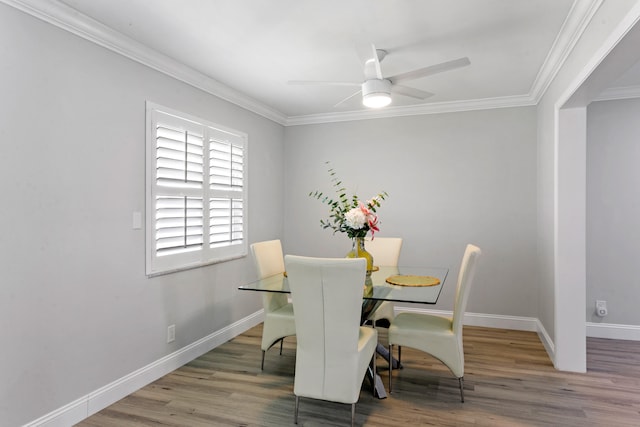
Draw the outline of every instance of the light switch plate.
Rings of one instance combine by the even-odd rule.
[[[141,212],[135,211],[132,216],[132,226],[134,230],[136,230],[141,229],[142,225],[142,221]]]

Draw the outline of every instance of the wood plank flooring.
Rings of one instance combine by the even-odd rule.
[[[465,403],[460,402],[457,381],[443,364],[426,354],[405,347],[402,352],[403,370],[393,370],[393,393],[386,399],[380,400],[371,396],[371,389],[366,379],[356,409],[356,424],[366,426],[632,426],[640,426],[640,342],[588,338],[588,371],[585,375],[555,371],[536,333],[465,326]],[[293,426],[295,346],[295,338],[286,338],[282,357],[275,346],[267,353],[264,372],[260,370],[261,325],[254,328],[136,392],[78,424],[79,427],[166,426],[194,427],[205,426]],[[302,398],[298,425],[306,427],[350,425],[350,406]],[[388,369],[385,361],[379,357],[377,366],[384,383],[388,385]],[[385,329],[380,329],[382,343],[386,344]]]

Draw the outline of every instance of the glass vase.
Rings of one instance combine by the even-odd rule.
[[[345,256],[348,258],[365,258],[367,262],[367,276],[371,276],[370,275],[373,269],[373,257],[370,253],[366,251],[364,244],[364,237],[356,237],[352,239],[352,250]]]

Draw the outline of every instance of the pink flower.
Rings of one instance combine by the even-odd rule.
[[[370,231],[371,229],[371,234],[372,240],[374,237],[374,233],[379,230],[378,225],[377,227],[378,221],[378,217],[375,215],[371,214],[367,216],[367,218]]]
[[[359,207],[362,212],[365,216],[367,216],[371,215],[371,211],[361,202],[359,202]]]

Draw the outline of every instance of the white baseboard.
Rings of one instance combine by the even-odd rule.
[[[553,341],[544,327],[542,323],[539,319],[536,319],[536,324],[537,328],[536,331],[542,343],[545,348],[548,355],[555,365],[555,345]]]
[[[640,326],[619,324],[597,323],[587,322],[587,337],[615,339],[640,341]]]
[[[253,327],[263,321],[263,311],[261,310],[241,320],[209,335],[185,347],[92,392],[42,417],[27,424],[23,427],[67,427],[75,424],[98,412],[130,394],[169,373]]]
[[[541,322],[537,318],[513,316],[484,314],[465,312],[464,325],[515,330],[528,331],[532,331],[537,333],[551,360],[555,359],[555,347],[553,342]],[[413,312],[431,314],[445,316],[452,316],[452,311],[437,310],[409,307],[396,306],[395,309],[396,314],[402,312]]]

